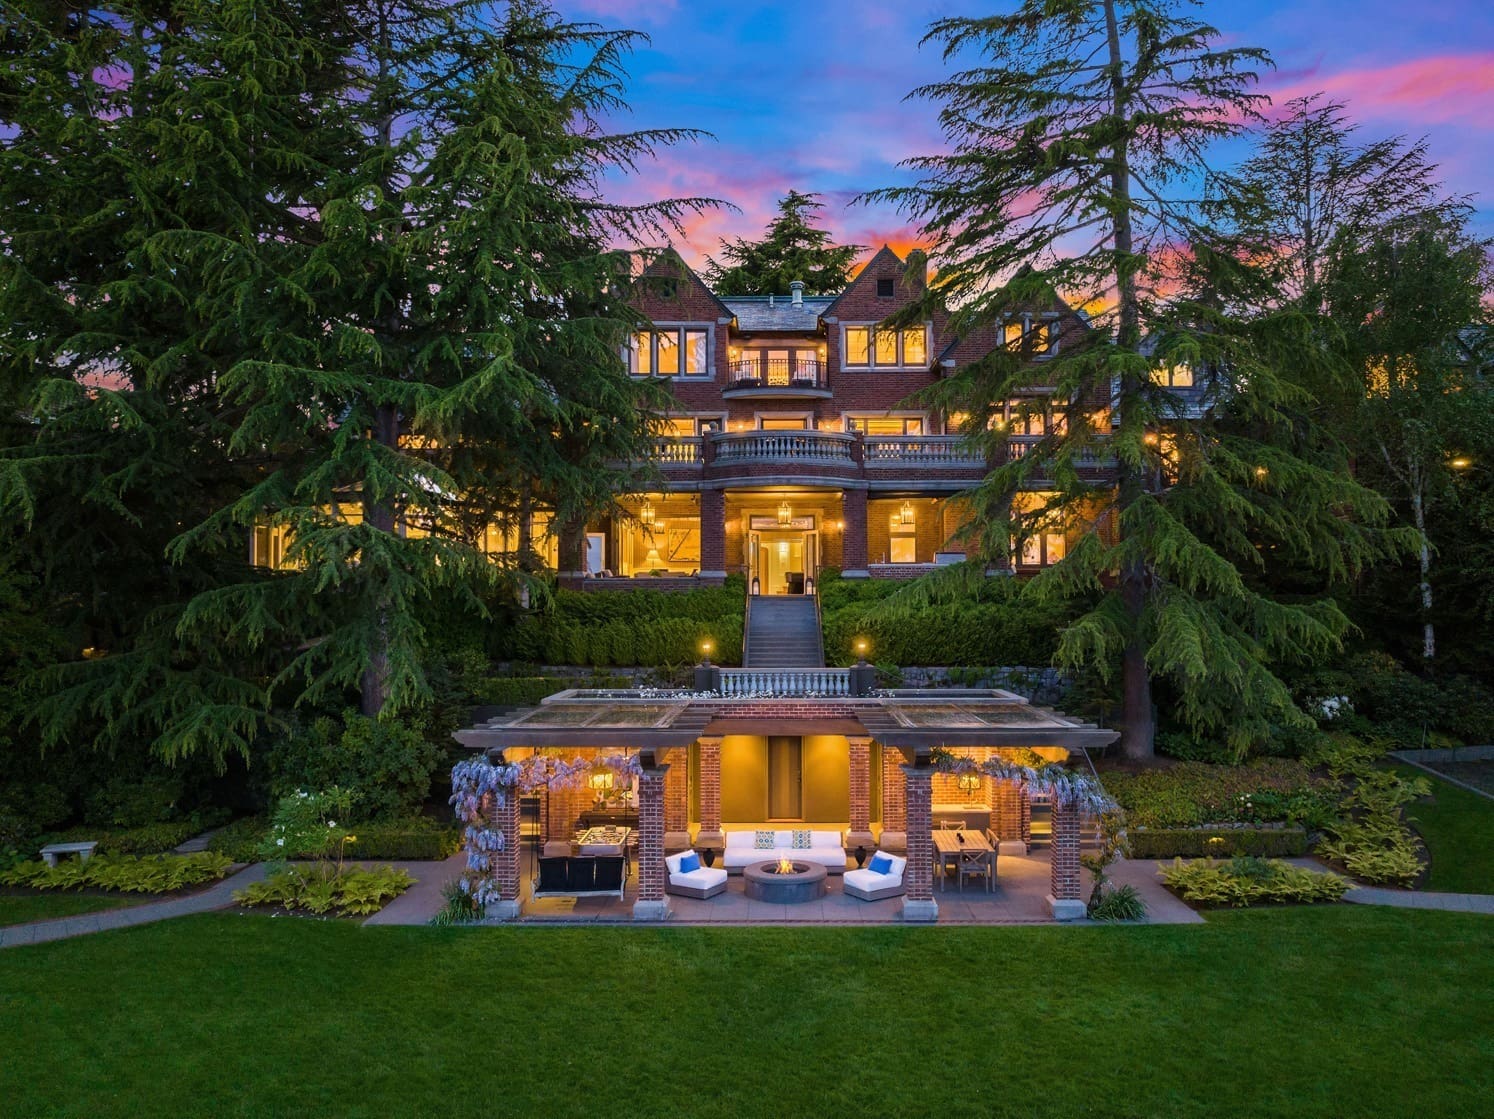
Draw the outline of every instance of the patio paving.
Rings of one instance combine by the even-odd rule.
[[[765,903],[746,898],[741,876],[732,876],[725,893],[707,900],[670,896],[670,924],[709,925],[726,924],[849,925],[901,923],[901,898],[867,902],[844,895],[840,877],[831,876],[826,898],[787,906]],[[1046,851],[1023,856],[1000,856],[996,889],[989,892],[973,882],[962,893],[951,879],[941,892],[936,881],[934,895],[939,907],[939,925],[994,925],[1057,924],[1048,911],[1049,867]],[[636,898],[636,874],[629,877],[623,897],[547,898],[533,901],[526,853],[523,914],[516,920],[488,924],[635,924],[631,909]],[[1163,888],[1150,861],[1117,864],[1110,875],[1115,883],[1135,885],[1148,905],[1147,923],[1201,923],[1203,918]],[[1082,920],[1067,924],[1096,924]]]

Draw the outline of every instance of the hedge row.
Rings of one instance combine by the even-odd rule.
[[[737,600],[733,613],[720,613],[707,620],[693,617],[619,618],[604,622],[574,618],[562,612],[531,619],[515,630],[509,654],[516,660],[552,664],[595,666],[655,666],[691,664],[699,658],[701,641],[708,639],[714,643],[713,659],[725,664],[741,664],[743,632],[743,600]],[[588,597],[603,598],[626,598],[631,596],[597,594]]]
[[[441,860],[455,854],[460,847],[460,829],[454,824],[446,825],[425,817],[413,817],[409,819],[351,825],[350,831],[357,838],[346,847],[345,857],[350,859]],[[263,843],[269,826],[263,817],[246,817],[226,827],[209,840],[209,850],[224,854],[238,862],[260,861],[264,856]],[[287,857],[305,857],[306,852],[286,852]]]
[[[570,688],[587,686],[586,682],[559,677],[534,676],[518,677],[493,677],[483,677],[476,685],[474,697],[477,703],[485,705],[529,706],[537,704],[548,696]]]
[[[1181,857],[1190,858],[1247,856],[1270,857],[1296,857],[1304,855],[1307,849],[1307,832],[1298,828],[1254,829],[1161,829],[1140,828],[1129,830],[1127,834],[1131,859]]]
[[[826,659],[843,665],[853,662],[856,639],[868,638],[875,662],[903,665],[987,666],[992,665],[1046,665],[1052,662],[1057,640],[1057,624],[1052,611],[1016,601],[1003,603],[969,602],[924,606],[911,616],[882,616],[875,605],[851,606],[823,615]]]

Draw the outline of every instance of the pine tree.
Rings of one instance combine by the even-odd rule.
[[[707,283],[718,295],[785,294],[791,281],[803,281],[807,295],[837,293],[846,286],[856,258],[865,246],[834,244],[828,232],[812,223],[814,212],[824,208],[817,194],[791,191],[777,203],[778,215],[770,221],[761,240],[751,241],[741,238],[724,239],[719,253],[723,262],[709,257],[705,278]]]
[[[1276,724],[1304,722],[1271,664],[1324,651],[1339,642],[1348,622],[1329,601],[1289,606],[1262,593],[1252,574],[1289,556],[1330,577],[1344,577],[1378,552],[1363,524],[1385,516],[1383,502],[1351,481],[1330,439],[1304,438],[1311,401],[1291,379],[1295,364],[1326,362],[1301,319],[1246,320],[1237,310],[1257,283],[1206,219],[1208,147],[1257,115],[1254,68],[1270,61],[1259,49],[1219,46],[1219,32],[1187,14],[1191,5],[1092,0],[1057,5],[1028,0],[1010,15],[937,21],[927,37],[966,67],[915,94],[939,103],[948,152],[910,161],[921,181],[870,195],[902,206],[922,223],[937,270],[923,315],[947,305],[955,334],[999,338],[1001,324],[1025,312],[1055,308],[1058,295],[1086,311],[1093,330],[1035,361],[1025,340],[997,346],[928,394],[945,412],[968,415],[967,436],[1003,464],[970,496],[976,542],[986,558],[1005,562],[1013,545],[1055,526],[1090,528],[1060,562],[1035,580],[1035,592],[1084,604],[1060,640],[1059,662],[1121,675],[1124,754],[1141,759],[1153,753],[1155,681],[1181,721],[1199,733],[1222,733],[1241,751]],[[1022,412],[1056,400],[1061,422],[1041,443],[1008,462],[1002,409],[1009,400]],[[1190,366],[1210,388],[1191,403],[1153,377],[1155,370]],[[1080,468],[1114,462],[1114,484]]]
[[[352,4],[187,0],[162,20],[149,4],[124,4],[99,15],[100,34],[118,34],[128,80],[102,81],[75,64],[49,85],[117,106],[85,117],[102,138],[91,154],[136,195],[105,190],[88,213],[128,217],[90,313],[152,312],[153,349],[122,347],[117,336],[79,326],[70,255],[80,227],[16,261],[18,290],[58,318],[33,331],[24,367],[46,369],[30,405],[48,440],[75,423],[110,432],[109,409],[131,422],[139,392],[157,393],[172,426],[191,435],[231,484],[173,518],[168,570],[210,572],[180,597],[155,641],[87,665],[87,679],[69,680],[63,714],[125,712],[169,757],[199,749],[243,752],[272,696],[339,706],[350,688],[370,716],[404,711],[429,694],[422,659],[437,596],[481,615],[518,577],[481,550],[481,528],[539,497],[573,522],[604,496],[649,435],[655,398],[627,377],[620,354],[636,316],[624,303],[631,256],[613,246],[661,241],[698,202],[686,199],[628,208],[601,198],[601,176],[689,133],[677,130],[609,134],[600,122],[619,108],[623,60],[636,35],[563,22],[544,4],[373,0]],[[14,191],[38,162],[86,209],[94,166],[69,160],[60,145],[12,164]],[[244,536],[256,522],[290,529],[289,571],[243,572]],[[13,455],[7,494],[16,509],[35,513],[33,482],[46,460],[28,450]],[[83,392],[74,386],[78,370],[116,369],[123,391]],[[165,661],[221,669],[221,680],[178,687]],[[162,468],[190,470],[188,447],[173,444]],[[65,106],[56,110],[56,136],[83,123]],[[39,206],[38,228],[51,229],[56,207]]]

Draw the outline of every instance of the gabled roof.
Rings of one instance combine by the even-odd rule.
[[[907,263],[893,251],[888,244],[884,244],[881,249],[873,256],[844,290],[837,295],[820,314],[825,315],[830,314],[841,299],[861,285],[873,271],[873,266],[889,257],[900,269]]]
[[[743,332],[765,332],[770,331],[801,332],[818,330],[820,317],[838,296],[805,296],[801,305],[793,305],[791,296],[776,296],[719,297],[721,301],[737,319],[737,329]]]
[[[713,300],[720,309],[724,317],[732,317],[734,313],[708,286],[671,245],[664,248],[640,273],[640,279],[677,279],[696,286]]]

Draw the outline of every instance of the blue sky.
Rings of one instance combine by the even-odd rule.
[[[671,149],[634,181],[618,186],[620,196],[708,195],[732,202],[741,212],[707,215],[691,223],[680,250],[697,263],[726,235],[755,235],[771,214],[776,198],[791,188],[823,194],[825,224],[842,240],[907,249],[917,234],[897,212],[848,205],[862,190],[907,180],[896,162],[938,144],[934,106],[903,99],[910,90],[944,72],[937,50],[917,45],[928,23],[940,16],[1000,11],[998,2],[903,0],[717,3],[712,0],[556,0],[564,16],[645,31],[653,41],[631,58],[628,94],[635,126],[689,126],[713,132],[715,140]],[[1210,0],[1198,10],[1234,44],[1266,47],[1278,65],[1261,84],[1277,100],[1322,89],[1345,104],[1366,137],[1426,134],[1450,192],[1476,195],[1478,230],[1494,237],[1494,3],[1450,0],[1427,3],[1329,0]]]

